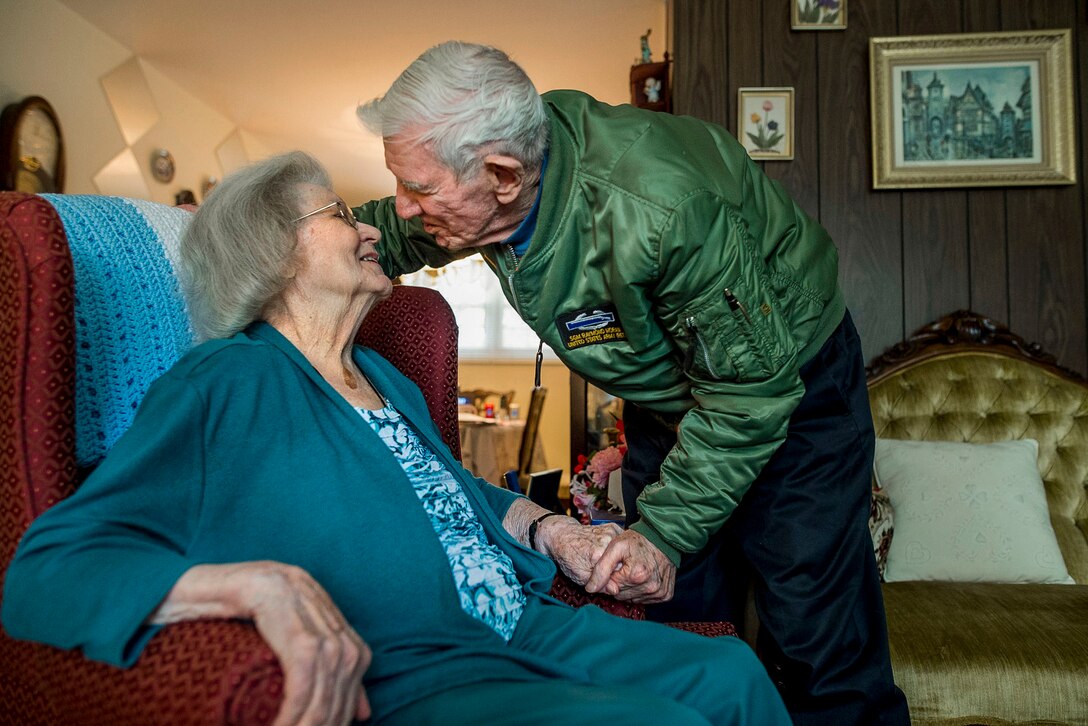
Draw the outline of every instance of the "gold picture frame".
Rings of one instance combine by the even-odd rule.
[[[1070,29],[876,38],[870,39],[870,75],[874,189],[891,189],[1073,184],[1076,180],[1074,105]]]
[[[791,26],[793,30],[845,30],[847,26],[847,0],[791,0]]]
[[[753,160],[791,160],[794,156],[794,89],[790,87],[748,87],[738,89],[738,108],[737,138]]]

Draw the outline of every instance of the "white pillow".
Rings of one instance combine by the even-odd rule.
[[[1067,571],[1051,525],[1043,484],[1037,466],[1038,442],[1030,439],[984,444],[909,441],[878,439],[874,466],[878,485],[888,493],[894,513],[895,528],[888,554],[885,581],[930,580],[1024,583],[1074,583]]]

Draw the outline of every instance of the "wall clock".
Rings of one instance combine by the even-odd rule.
[[[59,121],[54,110],[44,98],[32,95],[17,103],[7,106],[0,115],[0,189],[33,193],[54,192],[64,192],[65,158],[63,138]]]

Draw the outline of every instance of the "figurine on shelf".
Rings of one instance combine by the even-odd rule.
[[[657,103],[661,100],[660,95],[662,84],[660,80],[652,77],[646,79],[644,86],[644,92],[649,103]]]
[[[651,52],[648,39],[653,29],[648,29],[645,35],[640,36],[641,56],[641,62],[643,64],[652,62]]]

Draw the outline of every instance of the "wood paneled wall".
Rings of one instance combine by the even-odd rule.
[[[841,251],[840,281],[864,342],[867,361],[920,326],[958,308],[969,308],[1008,324],[1013,331],[1041,345],[1065,366],[1088,373],[1086,238],[1085,131],[1088,127],[1088,4],[1079,0],[850,0],[845,31],[791,31],[789,0],[673,0],[675,112],[705,118],[736,132],[737,88],[748,86],[792,86],[795,90],[795,159],[784,162],[763,162],[764,171],[783,185],[805,209],[828,229]],[[1072,28],[1078,139],[1077,184],[1068,186],[888,191],[872,191],[868,42],[873,36]]]

